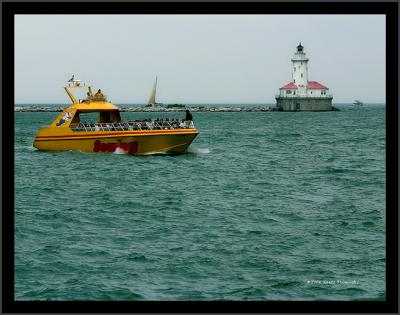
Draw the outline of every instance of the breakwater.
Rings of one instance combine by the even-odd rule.
[[[272,106],[225,106],[221,107],[217,106],[188,106],[185,108],[176,108],[154,107],[156,108],[148,107],[143,107],[135,106],[133,107],[121,106],[120,109],[121,112],[184,112],[187,108],[192,112],[257,112],[274,111],[277,109],[271,105]],[[14,109],[15,112],[62,112],[66,106],[52,106],[30,105],[24,106],[15,106]]]

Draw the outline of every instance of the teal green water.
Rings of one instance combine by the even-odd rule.
[[[318,113],[243,112],[237,113],[193,113],[195,123],[201,132],[187,154],[176,156],[135,156],[73,152],[40,152],[32,148],[33,139],[38,128],[51,122],[59,113],[15,113],[15,296],[17,300],[378,300],[385,299],[385,110],[383,106],[342,107],[340,112]],[[171,116],[175,114],[123,113],[126,118]]]

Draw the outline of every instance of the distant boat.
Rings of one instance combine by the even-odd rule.
[[[364,105],[363,102],[359,101],[360,100],[355,100],[353,103],[354,106],[363,106]]]
[[[157,75],[152,89],[150,95],[148,102],[146,106],[147,107],[162,107],[163,105],[162,103],[158,103],[156,102],[156,98],[157,80]]]

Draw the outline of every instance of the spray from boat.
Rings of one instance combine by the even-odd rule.
[[[199,148],[195,146],[192,145],[187,151],[187,153],[196,154],[207,154],[211,152],[210,149],[206,148]]]

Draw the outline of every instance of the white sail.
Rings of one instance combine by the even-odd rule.
[[[150,104],[152,105],[156,104],[156,96],[157,80],[157,75],[155,81],[155,82],[152,90],[150,94],[150,96],[148,102],[149,106]]]

